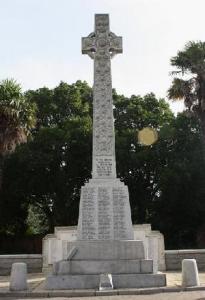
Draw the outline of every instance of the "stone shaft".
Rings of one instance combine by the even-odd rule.
[[[114,121],[113,116],[112,86],[111,75],[111,58],[117,53],[122,52],[122,38],[118,37],[109,30],[109,16],[106,14],[100,15],[96,14],[95,17],[95,32],[90,34],[87,38],[82,38],[82,52],[89,55],[90,57],[94,59],[94,72],[93,103],[93,164],[92,177],[101,179],[116,178],[115,147]]]
[[[94,61],[93,111],[93,156],[92,179],[81,188],[81,194],[78,225],[78,240],[133,240],[134,236],[132,226],[128,189],[116,176],[115,143],[112,93],[111,70],[111,58],[116,54],[122,52],[122,38],[117,36],[109,30],[109,16],[106,14],[97,14],[95,17],[95,31],[87,37],[82,39],[82,54],[88,54]]]

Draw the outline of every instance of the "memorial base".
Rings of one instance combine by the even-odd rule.
[[[88,274],[74,275],[70,274],[68,275],[49,275],[46,280],[45,289],[52,290],[77,289],[99,289],[100,281],[100,274]],[[113,287],[114,289],[123,288],[140,288],[155,287],[159,287],[166,286],[166,278],[165,274],[112,274]]]
[[[68,227],[55,227],[55,231],[54,234],[47,234],[43,240],[43,272],[47,275],[52,273],[52,267],[55,262],[67,259],[70,248],[68,245],[72,245],[72,242],[77,241],[77,226],[70,226]],[[160,271],[165,271],[164,236],[158,231],[153,231],[150,224],[143,224],[141,225],[133,225],[134,235],[134,240],[142,240],[145,251],[145,255],[146,259],[150,259],[154,261],[153,262],[155,272]]]
[[[98,289],[99,287],[101,274],[111,274],[114,288],[132,288],[155,287],[166,286],[166,278],[165,274],[158,274],[154,273],[153,264],[153,260],[145,258],[145,254],[143,242],[139,240],[117,241],[113,240],[111,241],[80,241],[68,242],[67,246],[69,255],[67,259],[56,262],[53,267],[53,274],[47,277],[45,287],[47,289],[87,289],[91,288]]]

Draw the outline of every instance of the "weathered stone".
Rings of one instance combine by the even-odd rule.
[[[145,255],[143,243],[142,241],[136,240],[119,241],[115,240],[108,241],[96,240],[97,241],[91,240],[93,241],[78,241],[67,243],[68,251],[75,246],[77,250],[75,256],[72,257],[72,260],[112,260],[116,260],[129,259],[133,260],[138,259],[145,259]]]
[[[200,284],[198,271],[197,264],[195,259],[184,259],[182,262],[182,286],[187,287],[195,286],[199,286]]]
[[[47,234],[43,240],[43,272],[47,274],[51,272],[52,266],[56,261],[65,260],[68,258],[69,252],[72,247],[67,244],[72,245],[72,241],[76,241],[77,237],[77,226],[70,226],[66,227],[55,227],[55,235]],[[142,224],[140,225],[133,225],[134,237],[135,240],[141,240],[143,243],[145,251],[145,259],[153,259],[153,263],[159,271],[163,271],[166,269],[165,264],[165,258],[164,239],[161,233],[156,231],[152,231],[150,224]],[[203,257],[205,257],[205,252],[201,253],[202,250],[198,250],[201,257],[201,262],[197,259],[198,266],[201,267],[204,262]],[[167,266],[170,267],[169,261],[172,263],[170,260],[167,260]],[[0,275],[1,273],[1,257],[0,255]],[[190,255],[197,255],[191,252]],[[178,269],[181,268],[178,262]],[[155,239],[156,243],[153,243],[153,239]]]
[[[84,275],[85,274],[78,275],[74,275],[70,274],[68,275],[50,275],[46,278],[45,285],[45,289],[53,290],[70,289],[91,289],[95,288],[98,289],[100,280],[99,275],[88,274]]]
[[[75,275],[72,274],[68,275],[48,275],[45,285],[45,289],[57,290],[60,289],[98,289],[100,284],[100,274],[87,274]],[[113,285],[114,289],[121,288],[135,288],[156,287],[166,286],[166,274],[112,274]]]
[[[185,259],[196,259],[197,265],[199,271],[205,271],[205,250],[203,249],[188,249],[184,250],[167,250],[165,251],[166,265],[166,270],[171,270],[169,271],[177,270],[181,270],[182,264],[182,260]]]
[[[112,276],[113,280],[113,284],[114,288],[139,288],[154,287],[158,287],[165,286],[166,284],[166,275],[164,274],[115,274]]]
[[[111,58],[116,54],[122,52],[122,38],[117,36],[109,30],[109,16],[106,14],[97,14],[95,17],[95,32],[91,33],[88,37],[82,39],[82,54],[88,54],[94,61],[94,76],[93,99],[93,155],[92,178],[81,190],[81,194],[78,225],[78,240],[130,240],[134,239],[134,235],[132,225],[128,189],[119,179],[116,179],[115,142],[112,93],[111,70]]]
[[[91,274],[108,273],[117,274],[122,273],[126,274],[131,273],[141,273],[141,270],[140,265],[141,261],[139,260],[85,260],[75,260],[71,261],[62,261],[55,263],[55,268],[54,266],[53,274],[57,275],[76,274]],[[144,273],[152,273],[149,267],[149,269],[147,268]]]
[[[147,260],[141,260],[140,263],[140,272],[143,273],[147,274],[148,273],[153,273],[153,260],[145,259]]]
[[[18,291],[27,290],[27,266],[25,263],[21,263],[19,262],[17,263],[13,263],[12,266],[10,281],[10,290],[13,291]]]
[[[0,255],[0,276],[3,275],[10,275],[11,273],[12,264],[18,262],[25,262],[27,265],[27,269],[28,273],[38,273],[42,272],[42,264],[43,258],[42,260],[42,255],[36,254],[11,254],[9,255]]]

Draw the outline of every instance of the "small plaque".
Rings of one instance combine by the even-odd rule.
[[[106,157],[104,158],[97,158],[95,159],[96,163],[96,174],[98,178],[102,178],[111,177],[113,172],[113,159],[108,157],[106,159]]]

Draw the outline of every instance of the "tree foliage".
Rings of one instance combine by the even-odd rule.
[[[175,77],[169,90],[168,91],[168,95],[170,99],[174,99],[179,100],[183,99],[185,105],[188,109],[191,112],[199,119],[202,129],[203,136],[205,141],[205,42],[194,42],[192,41],[187,43],[183,51],[179,51],[176,56],[171,59],[171,65],[176,67],[176,71],[172,72],[172,74],[180,76],[181,77]]]
[[[21,143],[26,141],[28,133],[29,133],[35,122],[35,104],[30,103],[22,94],[20,85],[13,80],[6,79],[0,82],[0,155],[4,155],[14,150],[17,144]]]
[[[165,235],[166,244],[168,248],[197,246],[197,234],[204,225],[204,199],[205,195],[203,170],[205,166],[201,143],[201,129],[196,119],[188,117],[184,113],[175,117],[164,100],[156,98],[154,94],[148,94],[143,97],[134,95],[129,98],[119,95],[113,90],[116,142],[117,174],[129,187],[133,223],[152,223],[154,229],[161,230]],[[13,234],[34,231],[53,231],[53,227],[77,224],[80,190],[81,186],[91,177],[92,151],[92,89],[84,82],[78,81],[71,85],[62,82],[54,89],[42,88],[35,91],[26,92],[25,97],[29,102],[37,106],[37,121],[30,140],[25,144],[19,145],[14,153],[7,158],[4,168],[5,177],[0,199],[0,231]],[[158,132],[159,140],[151,146],[144,146],[137,141],[138,131],[146,127],[152,127]],[[36,222],[32,228],[27,227],[32,222]]]
[[[30,103],[22,94],[20,85],[12,79],[7,79],[0,82],[0,190],[2,183],[2,178],[3,176],[2,171],[4,160],[5,155],[13,152],[18,144],[26,142],[31,129],[35,123],[35,109],[36,107],[34,103]]]

